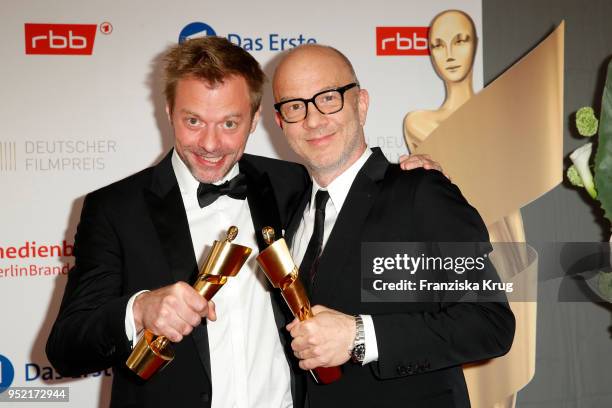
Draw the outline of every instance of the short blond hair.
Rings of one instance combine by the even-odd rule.
[[[264,82],[266,78],[257,60],[240,47],[221,37],[208,36],[203,38],[189,39],[169,50],[165,57],[165,86],[164,91],[167,103],[172,113],[174,105],[176,89],[178,81],[185,78],[193,78],[201,80],[214,86],[223,83],[225,79],[231,76],[242,76],[247,83],[250,94],[251,111],[252,115],[258,110],[261,103]]]

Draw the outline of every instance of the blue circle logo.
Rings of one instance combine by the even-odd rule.
[[[13,381],[14,377],[14,368],[12,364],[9,359],[2,355],[0,355],[0,393],[4,392],[8,388],[9,388]]]
[[[215,30],[207,24],[202,22],[192,22],[186,26],[182,29],[179,35],[179,43],[181,43],[188,39],[193,38],[203,37],[210,36],[215,36],[216,34]]]

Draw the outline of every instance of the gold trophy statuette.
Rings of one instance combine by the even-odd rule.
[[[238,228],[232,225],[228,230],[226,237],[223,241],[215,241],[210,252],[199,273],[192,287],[209,302],[217,292],[227,281],[228,277],[236,276],[252,251],[251,248],[231,243],[238,234]],[[149,379],[152,375],[163,368],[174,359],[174,350],[170,341],[164,336],[158,336],[146,329],[126,362],[127,366],[140,377],[145,380]]]
[[[262,234],[265,241],[269,246],[258,255],[257,261],[273,286],[280,289],[284,299],[295,317],[302,321],[313,317],[309,300],[304,287],[298,275],[299,270],[295,264],[288,248],[285,240],[281,238],[275,241],[275,233],[273,228],[268,226],[262,229]],[[340,379],[342,375],[340,367],[318,367],[310,371],[316,383],[328,384]]]

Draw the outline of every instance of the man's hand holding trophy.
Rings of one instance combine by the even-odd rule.
[[[251,248],[232,243],[238,233],[238,228],[234,226],[229,228],[225,239],[221,241],[215,241],[192,287],[205,299],[209,302],[213,297],[230,278],[236,276],[251,253]],[[174,359],[174,350],[169,339],[164,336],[158,336],[146,328],[142,336],[134,348],[126,363],[128,367],[140,377],[145,380],[149,379],[153,374],[162,369]]]

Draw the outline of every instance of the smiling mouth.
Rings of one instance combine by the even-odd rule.
[[[308,143],[316,145],[324,143],[330,139],[334,134],[335,133],[331,133],[329,134],[312,138],[306,140]]]
[[[201,162],[207,163],[208,164],[215,165],[219,163],[223,158],[224,156],[213,157],[209,157],[201,156],[196,154],[197,159]]]

